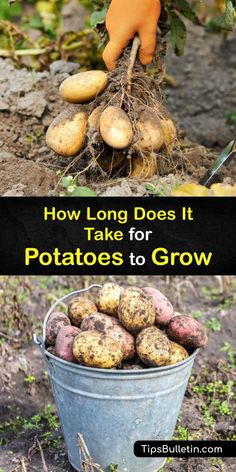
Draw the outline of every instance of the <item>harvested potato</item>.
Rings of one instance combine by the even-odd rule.
[[[75,326],[79,327],[83,319],[95,312],[97,312],[97,308],[95,304],[89,299],[83,296],[78,296],[72,300],[68,306],[68,315],[72,322]]]
[[[65,326],[60,329],[56,338],[55,350],[58,356],[62,359],[71,362],[75,361],[72,348],[73,347],[73,343],[75,336],[79,334],[81,331],[80,329],[74,326]]]
[[[126,162],[126,158],[125,154],[121,151],[115,150],[110,154],[107,154],[99,157],[97,161],[98,165],[106,172],[114,171],[122,168]]]
[[[100,132],[103,139],[105,143],[115,149],[124,149],[128,147],[131,143],[133,138],[133,132],[131,123],[127,115],[121,108],[113,106],[108,106],[103,112],[100,119]]]
[[[138,179],[149,179],[156,175],[158,170],[157,164],[157,160],[156,156],[152,153],[149,153],[149,155],[145,157],[146,156],[142,156],[136,155],[132,158],[132,170],[130,176],[130,177]]]
[[[136,122],[136,127],[139,137],[138,141],[136,143],[136,148],[141,151],[159,151],[162,146],[164,142],[164,136],[161,121],[156,111],[149,108],[145,108],[141,114],[137,123]]]
[[[181,345],[186,346],[190,348],[197,348],[204,347],[207,342],[207,336],[202,325],[196,320],[188,316],[182,315],[177,315],[172,318],[167,326],[166,331],[169,338],[173,341]]]
[[[169,118],[165,119],[161,119],[161,125],[163,130],[164,142],[164,143],[167,147],[173,144],[176,139],[177,133],[175,125],[173,121]]]
[[[90,367],[109,369],[116,367],[121,362],[123,358],[123,354],[118,342],[117,342],[109,336],[103,334],[98,332],[92,331],[83,331],[75,337],[73,344],[73,353],[76,360],[81,364]]]
[[[154,327],[147,328],[140,332],[137,338],[136,342],[136,346],[137,352],[139,357],[143,363],[149,366],[155,367],[168,365],[171,357],[171,343],[163,331],[153,326]]]
[[[150,326],[154,325],[155,321],[155,308],[152,302],[141,289],[134,287],[129,287],[124,290],[121,294],[118,312],[119,319],[126,329],[134,333],[139,331]]]
[[[55,343],[57,335],[60,329],[64,326],[72,325],[71,324],[70,320],[64,313],[58,312],[53,312],[49,317],[47,321],[46,328],[46,344],[49,345],[53,346]]]
[[[132,370],[136,371],[139,370],[143,370],[148,367],[146,366],[145,365],[138,362],[132,364],[127,362],[125,362],[121,364],[120,370]]]
[[[173,365],[189,357],[189,355],[186,349],[182,346],[172,341],[171,342],[171,354],[170,359],[168,363],[168,365]]]
[[[167,297],[158,290],[152,287],[146,287],[143,289],[147,296],[152,300],[155,307],[156,313],[156,323],[162,325],[166,325],[174,315],[174,309],[170,301],[169,301]]]
[[[133,336],[128,332],[127,332],[118,319],[115,318],[102,313],[95,313],[85,318],[81,324],[81,331],[97,331],[109,336],[117,342],[123,354],[123,359],[133,359],[135,352],[135,344]]]
[[[87,126],[87,117],[86,113],[76,107],[71,107],[59,114],[53,121],[49,127],[46,134],[46,141],[48,146],[56,153],[65,157],[69,157],[73,156],[79,152],[83,146],[85,141]]]
[[[103,313],[117,317],[118,317],[118,309],[120,300],[120,296],[124,289],[117,284],[113,283],[105,283],[99,291],[96,301],[96,304],[99,311]]]
[[[101,115],[103,110],[103,106],[99,106],[95,108],[89,116],[88,119],[88,130],[92,132],[100,130],[99,129],[99,124]]]
[[[98,95],[103,92],[107,85],[108,81],[108,75],[104,71],[92,70],[91,71],[87,71],[76,74],[69,77],[62,82],[59,89],[59,92],[62,98],[67,101],[73,103],[84,103],[88,102],[92,100]]]

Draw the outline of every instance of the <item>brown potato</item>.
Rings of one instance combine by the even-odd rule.
[[[58,312],[52,312],[47,321],[46,328],[46,344],[49,345],[53,346],[55,344],[56,338],[60,329],[64,326],[72,325],[71,324],[70,320],[64,313]]]
[[[68,315],[71,320],[72,324],[78,327],[80,327],[82,320],[91,314],[97,312],[97,308],[95,304],[89,299],[81,295],[76,297],[72,299],[68,306]]]
[[[120,297],[120,302],[118,312],[119,318],[121,322],[127,330],[135,333],[141,330],[150,326],[154,325],[155,321],[155,308],[152,302],[141,289],[134,287],[129,287],[123,291]]]
[[[93,331],[83,331],[75,337],[73,345],[73,354],[76,359],[78,363],[90,367],[98,368],[109,369],[116,367],[122,361],[123,355],[122,351],[119,346],[119,343],[110,337],[99,332]]]
[[[49,127],[46,134],[46,141],[48,146],[56,153],[65,157],[69,157],[73,156],[79,152],[82,148],[86,137],[87,123],[87,116],[85,112],[80,109],[74,107],[70,107],[59,114],[53,121]]]
[[[120,296],[124,289],[117,284],[113,283],[105,283],[99,291],[96,301],[96,303],[98,310],[102,313],[103,313],[114,316],[114,317],[118,317],[118,309],[120,300]]]
[[[121,108],[113,106],[108,106],[103,112],[100,119],[100,131],[102,138],[106,144],[110,146],[115,149],[124,149],[128,147],[131,143],[133,138],[133,132],[131,123],[127,115]]]
[[[170,340],[174,341],[179,344],[193,349],[203,347],[207,344],[207,336],[205,332],[204,327],[196,320],[188,316],[182,315],[177,315],[172,318],[167,326],[166,330],[167,334]]]
[[[182,346],[172,341],[171,342],[171,354],[170,359],[168,365],[173,365],[189,357],[189,355],[186,349]]]
[[[123,353],[123,359],[133,359],[135,352],[135,344],[133,336],[128,332],[127,332],[118,319],[115,318],[102,313],[94,313],[83,320],[81,324],[81,331],[97,331],[109,336],[117,342],[119,346]]]
[[[70,362],[74,362],[75,360],[72,349],[73,347],[73,343],[75,336],[79,334],[81,331],[80,329],[74,326],[63,326],[59,331],[56,338],[55,350],[57,355],[62,359]]]
[[[137,123],[136,124],[136,128],[139,136],[138,140],[135,145],[137,150],[144,151],[159,151],[162,146],[164,142],[164,136],[160,118],[159,119],[158,113],[154,110],[150,108],[146,107],[141,114]]]
[[[59,88],[59,92],[62,98],[67,101],[73,103],[84,103],[88,102],[92,100],[98,95],[103,92],[107,85],[108,81],[108,75],[104,71],[94,70],[79,73],[69,77],[63,81]]]
[[[171,303],[165,295],[157,289],[156,289],[152,287],[146,287],[143,289],[147,296],[152,300],[155,307],[156,313],[156,323],[162,325],[166,325],[174,315],[174,309]]]
[[[137,338],[136,342],[136,346],[137,352],[139,357],[143,363],[149,366],[155,367],[168,365],[171,355],[171,343],[167,337],[164,332],[153,326],[153,327],[148,328],[141,331]]]

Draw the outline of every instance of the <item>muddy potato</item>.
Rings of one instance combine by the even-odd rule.
[[[136,346],[137,352],[139,357],[143,363],[149,366],[155,367],[168,365],[171,355],[171,343],[163,331],[153,326],[154,327],[147,328],[140,332],[136,340]]]
[[[156,323],[162,325],[166,325],[174,315],[174,309],[170,301],[169,301],[167,297],[158,290],[152,287],[146,287],[143,289],[147,296],[152,300],[155,307],[156,313]]]
[[[133,359],[135,352],[135,344],[133,336],[128,332],[127,332],[118,319],[115,318],[102,313],[94,313],[83,320],[81,324],[81,331],[97,331],[109,336],[117,342],[123,354],[123,359]]]
[[[197,348],[204,347],[207,342],[207,336],[205,332],[204,327],[196,320],[188,316],[182,315],[181,314],[173,317],[167,326],[166,331],[167,335],[169,339],[181,345],[191,348]]]
[[[119,305],[118,312],[119,319],[123,325],[127,330],[135,333],[141,330],[150,326],[154,325],[155,321],[155,308],[152,302],[141,289],[134,287],[130,287],[125,289],[122,293],[120,297],[120,301]]]
[[[182,346],[172,341],[171,342],[171,352],[170,359],[168,365],[173,365],[184,360],[185,359],[189,357],[189,355],[186,349]]]
[[[167,146],[167,147],[171,145],[175,142],[177,135],[177,133],[176,128],[174,123],[170,118],[166,118],[161,120],[161,125],[163,130],[164,142],[165,146]]]
[[[101,116],[99,125],[102,138],[106,144],[115,149],[124,149],[128,147],[131,143],[133,138],[133,132],[131,123],[127,115],[121,108],[113,106],[108,106],[103,112]]]
[[[157,159],[155,155],[152,153],[150,153],[146,156],[141,156],[137,155],[132,158],[132,170],[130,176],[130,177],[140,179],[149,179],[156,175],[158,170],[157,163]]]
[[[90,367],[98,368],[109,369],[116,367],[122,361],[123,357],[123,353],[119,346],[119,343],[110,337],[101,333],[93,331],[83,331],[75,337],[73,344],[73,354],[78,363]]]
[[[63,313],[59,312],[53,312],[49,317],[47,321],[46,328],[46,344],[52,346],[55,344],[56,338],[59,331],[63,326],[66,326],[71,325],[70,319]]]
[[[164,136],[161,121],[156,111],[149,108],[145,108],[141,114],[136,124],[136,129],[138,133],[139,138],[135,145],[138,150],[143,151],[159,151],[162,146],[164,142]]]
[[[82,320],[91,314],[95,312],[97,312],[97,308],[95,304],[89,299],[83,296],[78,296],[71,300],[70,304],[68,306],[68,315],[73,325],[80,327]]]
[[[123,292],[123,288],[118,285],[119,284],[111,283],[105,283],[99,291],[96,301],[96,305],[98,309],[101,313],[103,313],[116,317],[118,317],[118,310],[120,299],[121,293]]]
[[[56,153],[65,157],[69,157],[73,156],[79,152],[83,147],[86,135],[87,125],[87,117],[86,113],[81,110],[77,108],[72,107],[65,110],[58,115],[53,121],[49,127],[46,134],[46,141],[48,146]]]
[[[103,92],[107,85],[108,81],[108,75],[104,71],[92,70],[91,71],[87,71],[76,74],[69,77],[62,82],[59,89],[59,92],[62,98],[67,101],[73,103],[84,103],[88,102],[92,100],[98,95]]]
[[[125,167],[127,163],[127,159],[125,154],[121,151],[115,150],[112,151],[114,152],[107,153],[98,158],[97,161],[98,165],[106,172],[113,172],[117,170]]]
[[[79,334],[81,331],[80,329],[74,326],[63,326],[59,331],[56,338],[55,349],[57,355],[62,359],[71,362],[75,361],[72,348],[73,348],[73,343],[75,336]]]

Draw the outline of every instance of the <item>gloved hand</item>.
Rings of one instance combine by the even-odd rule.
[[[112,0],[106,18],[106,26],[110,39],[103,53],[103,59],[109,71],[112,70],[116,67],[116,62],[123,50],[128,44],[131,39],[137,34],[139,35],[141,41],[141,45],[139,54],[139,58],[142,64],[146,65],[152,62],[156,44],[156,40],[157,26],[161,10],[161,0]]]

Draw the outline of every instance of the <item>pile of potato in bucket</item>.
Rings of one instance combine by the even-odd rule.
[[[68,306],[67,314],[59,312],[51,313],[47,321],[46,330],[46,344],[48,351],[64,360],[93,368],[114,369],[134,369],[138,370],[150,367],[158,367],[172,365],[184,360],[196,349],[206,345],[207,339],[203,326],[193,318],[175,312],[171,302],[157,289],[150,287],[141,288],[133,287],[123,288],[114,283],[105,283],[99,291],[95,302],[82,295],[73,298]]]
[[[157,173],[157,152],[163,153],[171,150],[177,138],[175,125],[161,103],[155,96],[157,90],[152,91],[151,82],[154,90],[156,85],[137,65],[137,72],[134,76],[132,90],[130,83],[125,83],[124,72],[116,71],[109,73],[97,70],[82,72],[69,77],[62,82],[59,89],[60,96],[70,105],[56,117],[49,127],[46,137],[47,145],[61,156],[79,158],[86,156],[93,167],[97,165],[103,172],[108,173],[122,169],[132,177],[139,178],[150,178]]]

